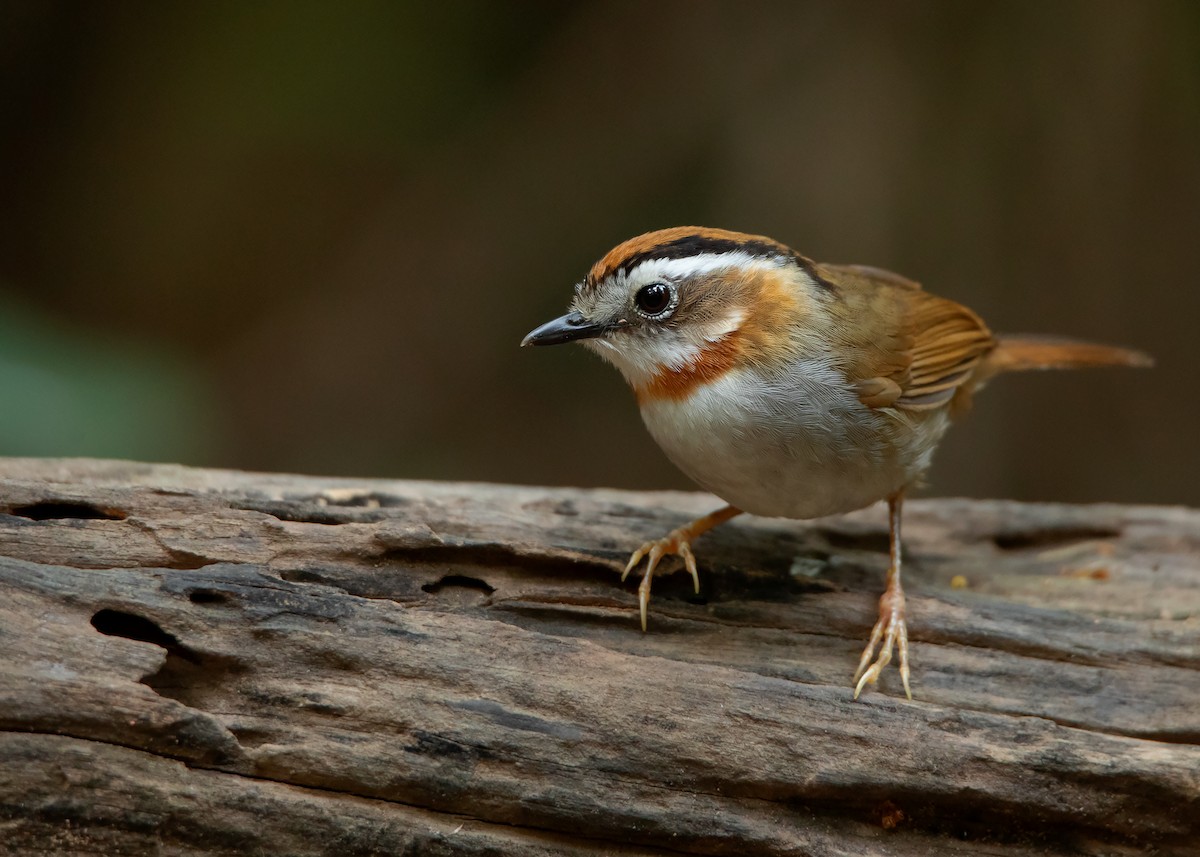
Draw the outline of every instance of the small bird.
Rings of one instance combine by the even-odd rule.
[[[994,335],[971,309],[930,293],[903,276],[873,267],[816,263],[769,237],[704,227],[678,227],[646,233],[618,245],[597,262],[576,288],[570,312],[531,331],[521,345],[552,345],[578,340],[616,367],[631,386],[650,434],[680,471],[729,504],[634,550],[621,579],[647,558],[638,593],[643,632],[653,574],[663,556],[680,556],[699,593],[699,579],[691,542],[710,529],[742,513],[802,520],[843,513],[888,500],[890,560],[878,617],[854,675],[854,698],[877,680],[897,649],[905,695],[911,700],[905,601],[901,580],[901,509],[905,492],[920,483],[951,420],[966,411],[973,393],[998,373],[1030,369],[1152,365],[1152,359],[1138,351],[1047,336]]]

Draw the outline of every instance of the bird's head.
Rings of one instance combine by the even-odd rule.
[[[701,227],[678,227],[644,234],[618,245],[597,262],[576,289],[570,312],[531,331],[521,345],[551,345],[578,340],[617,367],[641,399],[684,398],[699,384],[713,380],[747,362],[767,364],[793,353],[795,322],[806,315],[809,294],[818,281],[810,262],[784,245],[766,237]]]

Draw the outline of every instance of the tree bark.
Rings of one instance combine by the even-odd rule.
[[[630,550],[719,504],[707,495],[264,475],[107,461],[0,459],[0,848],[11,854],[462,854],[471,855],[814,854],[1200,854],[1200,512],[1175,508],[1040,505],[958,500],[911,501],[905,507],[906,567],[915,702],[905,702],[895,669],[854,702],[849,679],[875,617],[888,555],[883,509],[813,523],[741,518],[700,539],[701,596],[684,573],[656,578],[647,634],[640,633],[634,582],[617,582]]]

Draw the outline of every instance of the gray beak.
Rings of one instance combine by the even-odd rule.
[[[521,346],[533,345],[537,346],[551,345],[600,336],[606,329],[604,325],[588,320],[575,310],[565,315],[537,327],[522,340]]]

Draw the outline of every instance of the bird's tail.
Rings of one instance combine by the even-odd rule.
[[[1079,341],[1066,338],[1035,335],[998,335],[996,347],[983,358],[977,377],[982,380],[1004,372],[1040,369],[1064,369],[1115,366],[1148,367],[1154,364],[1153,358],[1138,350]]]

